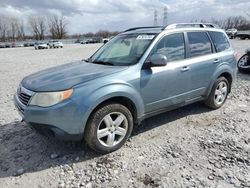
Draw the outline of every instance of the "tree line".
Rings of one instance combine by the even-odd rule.
[[[67,18],[62,15],[36,16],[29,16],[25,23],[21,18],[8,16],[0,15],[0,41],[4,42],[7,41],[25,40],[25,39],[29,38],[37,40],[43,40],[48,37],[55,39],[62,39],[67,37],[68,31],[68,23],[66,19]],[[221,28],[226,29],[235,28],[239,30],[250,30],[250,20],[245,17],[241,16],[236,16],[234,17],[229,17],[225,19],[221,19],[213,18],[209,20],[199,20],[204,23],[211,22],[216,24],[220,26]],[[83,34],[73,35],[72,37],[80,38],[83,37],[95,37],[108,38],[112,36],[116,35],[120,32],[112,32],[105,30],[101,30],[95,33],[91,32]],[[29,36],[25,33],[29,29]],[[196,21],[191,22],[198,22],[198,20],[194,20]],[[250,15],[247,14],[249,17],[250,19]]]
[[[90,32],[82,34],[80,34],[72,35],[73,38],[77,38],[79,40],[82,38],[109,38],[114,36],[120,33],[117,31],[116,31],[100,30],[98,31],[94,33],[95,32]]]
[[[66,38],[67,32],[67,26],[68,24],[65,17],[63,16],[56,15],[44,16],[30,16],[27,20],[26,26],[24,23],[22,19],[17,17],[12,16],[6,16],[0,15],[0,41],[4,42],[7,41],[25,40],[27,38],[32,38],[36,40],[43,40],[48,36],[54,39],[61,39]],[[26,32],[25,28],[29,30],[32,36],[26,35],[25,30]]]
[[[16,17],[12,17],[0,16],[0,40],[4,42],[4,41],[9,40],[17,40],[15,39],[21,40],[25,38],[24,26],[23,21]]]
[[[236,28],[234,29],[243,30],[250,30],[250,20],[245,17],[241,16],[235,16],[233,17],[229,17],[225,19],[210,18],[212,19],[208,20],[203,19],[199,21],[202,23],[206,23],[210,22],[216,24],[221,28],[226,30],[227,29]],[[195,22],[198,22],[196,19]],[[250,18],[250,15],[249,16]]]

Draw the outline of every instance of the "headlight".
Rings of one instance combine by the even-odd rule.
[[[41,92],[35,93],[35,94],[32,98],[30,105],[34,105],[44,107],[46,107],[54,105],[62,101],[67,99],[72,95],[73,91],[73,89],[71,89],[67,90],[58,92]]]

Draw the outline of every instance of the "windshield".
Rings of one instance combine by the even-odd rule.
[[[156,35],[152,34],[129,34],[125,35],[119,35],[115,37],[105,45],[98,50],[89,60],[93,63],[111,65],[120,66],[124,66],[136,64],[143,54],[147,48],[154,37]]]

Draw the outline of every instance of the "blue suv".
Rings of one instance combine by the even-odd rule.
[[[236,54],[231,46],[227,36],[224,31],[211,24],[190,24],[175,24],[164,27],[141,27],[129,29],[121,33],[108,42],[89,58],[85,60],[48,69],[28,76],[23,79],[14,98],[15,104],[24,120],[30,126],[42,133],[66,140],[78,140],[85,139],[88,145],[97,152],[106,153],[119,149],[126,141],[130,135],[134,126],[138,124],[145,118],[182,106],[198,101],[204,101],[207,106],[213,109],[219,108],[224,104],[229,93],[236,74]]]

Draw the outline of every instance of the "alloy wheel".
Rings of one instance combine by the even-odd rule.
[[[228,87],[226,82],[222,81],[217,85],[217,89],[216,87],[214,98],[215,102],[217,105],[221,105],[225,100],[227,96],[228,91]]]
[[[108,147],[113,147],[120,143],[123,140],[127,133],[128,129],[128,121],[125,115],[119,112],[113,112],[108,114],[100,121],[97,131],[97,136],[98,140],[103,146]]]

